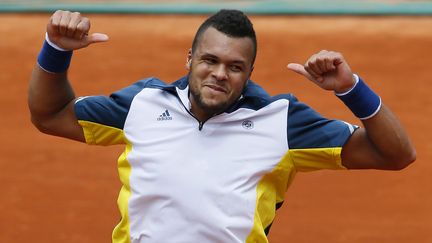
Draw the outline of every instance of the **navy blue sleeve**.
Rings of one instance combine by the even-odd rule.
[[[78,120],[91,122],[120,129],[123,129],[126,118],[133,99],[143,88],[145,88],[152,79],[145,79],[147,80],[142,80],[135,83],[130,86],[113,93],[109,96],[92,96],[82,97],[77,100],[75,104],[75,112]]]
[[[335,147],[342,147],[357,127],[343,121],[337,120],[331,120],[323,117],[318,113],[304,103],[298,101],[293,95],[289,95],[289,105],[287,125],[288,143],[290,149],[324,148]]]

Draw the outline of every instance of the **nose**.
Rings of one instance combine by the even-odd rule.
[[[215,79],[219,81],[222,81],[227,79],[228,77],[227,71],[225,65],[221,64],[215,66],[213,71],[212,74]]]

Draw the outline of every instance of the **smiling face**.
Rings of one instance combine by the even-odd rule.
[[[204,121],[214,115],[222,112],[235,102],[239,98],[246,83],[250,76],[253,69],[254,48],[252,40],[248,37],[230,37],[210,26],[201,36],[193,53],[189,52],[188,58],[189,80],[191,111],[200,121]]]

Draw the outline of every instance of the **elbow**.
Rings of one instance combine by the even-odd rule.
[[[400,168],[400,170],[405,168],[407,167],[415,161],[417,157],[416,150],[413,148],[412,148],[406,158],[403,162]]]
[[[34,116],[31,116],[31,121],[34,126],[41,132],[45,134],[51,134],[49,126],[50,127],[48,123],[45,119],[38,118]]]
[[[409,148],[411,149],[407,149],[403,155],[401,155],[396,159],[394,159],[392,165],[388,168],[386,169],[399,171],[406,168],[413,163],[416,159],[417,155],[416,154],[416,150],[413,148]]]
[[[42,115],[42,114],[33,103],[32,103],[29,98],[28,105],[30,116],[30,120],[34,127],[38,129],[37,130],[43,133],[47,134],[49,130],[48,127],[46,115]]]

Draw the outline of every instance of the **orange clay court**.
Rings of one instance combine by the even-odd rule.
[[[342,243],[379,243],[432,242],[432,143],[430,130],[432,111],[431,85],[432,45],[432,17],[276,17],[252,16],[258,37],[258,54],[253,78],[272,94],[291,92],[324,115],[360,124],[333,94],[323,91],[303,78],[287,70],[286,65],[290,62],[304,62],[311,54],[322,49],[341,51],[354,71],[362,76],[401,120],[417,147],[417,161],[405,170],[395,172],[377,171],[321,171],[298,174],[294,182],[287,192],[285,204],[278,212],[269,236],[271,243],[299,242]],[[110,243],[112,230],[119,220],[116,199],[121,185],[117,177],[116,160],[123,147],[96,147],[41,134],[31,124],[27,106],[27,83],[43,40],[49,14],[1,14],[0,19],[0,83],[1,139],[0,180],[2,188],[0,196],[0,241],[5,243],[90,242]],[[92,22],[92,30],[108,34],[111,41],[75,52],[69,74],[77,95],[107,94],[144,77],[155,76],[170,82],[185,74],[184,62],[195,31],[204,18],[203,16],[145,15],[89,15]]]

